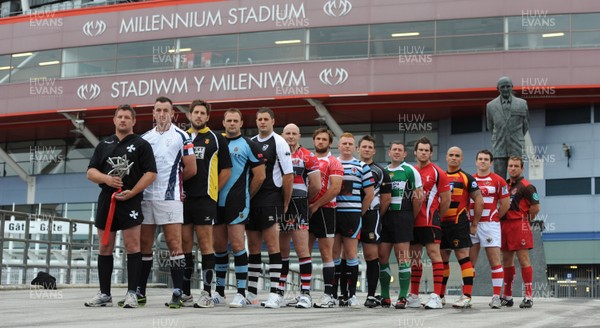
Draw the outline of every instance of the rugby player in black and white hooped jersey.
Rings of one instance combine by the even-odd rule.
[[[279,288],[279,282],[282,264],[279,243],[279,228],[278,224],[287,210],[291,199],[293,184],[293,171],[290,148],[286,141],[278,134],[273,131],[275,120],[273,111],[268,108],[260,108],[255,116],[259,134],[251,139],[257,143],[262,154],[263,161],[266,165],[266,178],[261,187],[251,200],[250,215],[249,221],[246,226],[246,232],[248,239],[249,254],[248,269],[248,290],[247,297],[253,304],[257,298],[257,291],[258,280],[261,270],[261,254],[262,242],[264,239],[269,255],[269,271],[271,284],[269,297],[265,304],[265,308],[278,308],[284,303],[283,290]]]
[[[183,200],[183,182],[196,174],[196,158],[193,148],[193,144],[186,132],[172,124],[174,113],[172,101],[165,97],[158,97],[154,105],[153,114],[156,125],[153,129],[141,136],[150,143],[153,149],[158,170],[157,179],[144,192],[144,200],[141,205],[144,216],[141,232],[142,270],[139,285],[140,293],[144,296],[148,278],[152,267],[152,249],[155,237],[156,227],[161,225],[169,251],[169,265],[173,282],[173,294],[171,300],[166,304],[171,308],[181,308],[183,282],[185,262],[182,246]]]

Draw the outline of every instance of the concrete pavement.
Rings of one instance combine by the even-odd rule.
[[[600,300],[541,298],[535,299],[533,309],[518,309],[519,298],[515,300],[515,307],[493,310],[488,307],[489,297],[474,297],[473,309],[457,310],[448,305],[441,310],[410,309],[402,310],[378,308],[374,309],[360,308],[304,309],[286,308],[276,309],[254,308],[231,309],[227,307],[216,307],[212,309],[198,309],[194,308],[168,309],[163,305],[170,297],[170,290],[165,288],[148,288],[148,305],[137,309],[121,309],[115,303],[125,295],[125,288],[113,288],[113,308],[87,308],[82,304],[97,293],[95,288],[63,288],[56,290],[30,289],[27,285],[18,290],[0,289],[0,327],[104,327],[182,328],[187,327],[275,327],[279,328],[298,327],[358,327],[362,328],[397,327],[431,327],[435,328],[464,327],[586,327],[600,327]],[[364,302],[366,294],[359,294],[359,301]],[[234,294],[228,291],[227,298],[232,299]],[[261,292],[261,297],[266,298],[267,292]],[[318,298],[321,293],[315,292],[313,297]],[[428,295],[421,295],[422,300]]]

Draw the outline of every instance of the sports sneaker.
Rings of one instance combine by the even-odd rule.
[[[232,308],[240,308],[248,306],[250,303],[242,294],[238,293],[237,293],[231,303],[229,303],[229,307]]]
[[[445,306],[446,304],[446,299],[444,295],[443,297],[441,297],[442,306]],[[425,306],[428,301],[421,301],[421,306],[425,307]]]
[[[514,305],[514,301],[511,297],[511,299],[507,299],[502,297],[500,298],[501,304],[501,306],[510,307],[512,307]]]
[[[298,303],[301,296],[302,295],[299,295],[295,297],[290,299],[290,298],[284,300],[286,305],[286,306],[291,307],[296,307],[296,306]]]
[[[207,291],[203,290],[202,289],[198,302],[193,305],[196,308],[212,308],[215,306],[213,302],[213,300]]]
[[[502,305],[500,298],[498,295],[494,295],[496,296],[493,296],[491,301],[489,304],[489,306],[493,309],[500,309]]]
[[[326,294],[323,294],[318,302],[314,304],[314,307],[319,308],[331,308],[335,307],[336,303],[334,298],[330,295]]]
[[[276,293],[270,293],[268,299],[265,303],[265,308],[271,308],[276,309],[281,307],[284,303],[284,301],[283,296]]]
[[[311,308],[312,306],[312,299],[310,295],[308,294],[301,294],[303,295],[299,295],[296,299],[298,300],[296,306],[294,307],[299,308]]]
[[[348,299],[344,298],[345,297],[340,297],[338,301],[338,306],[341,307],[347,307],[348,305]]]
[[[89,301],[83,304],[87,307],[112,307],[112,297],[103,293],[99,292]]]
[[[225,296],[222,296],[217,292],[216,291],[212,298],[213,305],[220,306],[226,305],[226,300]]]
[[[365,307],[370,308],[374,308],[382,304],[381,303],[381,302],[374,297],[372,296],[368,296],[364,304]]]
[[[137,291],[135,293],[137,300],[138,307],[141,307],[146,305],[146,300],[147,302],[146,296],[143,295]],[[125,299],[123,299],[117,302],[119,307],[123,307],[125,303]]]
[[[533,304],[533,302],[531,298],[524,298],[520,304],[519,307],[522,308],[532,308]]]
[[[347,302],[347,306],[353,308],[359,308],[360,306],[359,302],[356,296],[357,295],[354,295],[348,299]]]
[[[420,308],[421,306],[421,299],[417,296],[419,295],[412,294],[408,294],[406,300],[407,298],[407,302],[406,307],[409,308]]]
[[[172,296],[171,300],[167,303],[168,307],[172,309],[178,309],[182,307],[183,306],[182,303],[183,303],[182,299],[183,293],[179,290],[175,290],[172,295]]]
[[[251,292],[246,292],[246,299],[248,303],[248,305],[246,306],[253,307],[257,307],[260,305],[265,306],[263,305],[262,305],[259,299],[258,295],[255,294]]]
[[[123,305],[123,308],[136,308],[138,307],[138,303],[136,294],[134,291],[130,290],[126,293]]]
[[[394,308],[397,309],[405,309],[407,306],[408,301],[407,300],[405,297],[401,297],[394,305]]]
[[[193,307],[194,305],[193,295],[190,295],[182,294],[181,298],[182,306],[185,307]]]
[[[464,295],[463,295],[454,303],[452,304],[453,308],[463,308],[463,309],[467,308],[471,308],[472,304],[471,303],[471,298]]]
[[[433,293],[429,295],[431,296],[430,297],[429,301],[425,304],[425,309],[439,309],[443,308],[442,302],[440,297],[437,294]]]
[[[381,295],[376,295],[375,297],[379,303],[382,307],[386,308],[391,306],[391,300],[392,299],[388,298],[383,299]]]

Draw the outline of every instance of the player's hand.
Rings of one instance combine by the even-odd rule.
[[[130,190],[125,190],[115,195],[115,199],[119,201],[125,201],[133,197],[133,195]]]
[[[474,235],[472,236],[476,235],[477,231],[477,225],[475,225],[471,224],[470,229],[470,235]]]
[[[105,184],[113,188],[118,189],[122,188],[123,184],[122,179],[119,177],[115,176],[111,176],[107,175],[107,180],[106,178]]]
[[[310,204],[309,207],[309,216],[312,216],[318,209],[314,204]]]

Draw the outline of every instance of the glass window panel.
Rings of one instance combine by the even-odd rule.
[[[0,84],[3,83],[8,83],[9,81],[9,76],[11,68],[11,56],[9,55],[1,55],[0,58]]]
[[[533,49],[556,48],[565,48],[570,46],[570,36],[569,32],[551,32],[547,33],[511,34],[509,36],[509,49],[513,50],[520,49]],[[554,33],[561,33],[564,35],[557,35]]]
[[[364,57],[368,57],[368,42],[341,43],[315,44],[310,46],[310,60],[329,59],[354,58]]]
[[[407,37],[416,37],[414,36],[423,37],[434,36],[435,28],[435,22],[431,21],[427,21],[425,22],[394,23],[392,24],[379,24],[371,25],[370,32],[371,40],[378,40],[399,39]],[[408,32],[414,35],[410,35],[402,36],[402,34],[407,34]],[[416,35],[413,33],[419,33]]]
[[[62,77],[76,77],[81,76],[100,75],[104,75],[108,74],[115,73],[116,69],[116,60],[105,60],[101,61],[93,61],[85,62],[67,63],[62,65]]]
[[[584,107],[582,108],[554,109],[555,110],[550,109],[545,111],[546,126],[551,126],[571,124],[583,124],[590,123],[591,120],[590,115],[590,107]]]
[[[591,183],[590,178],[572,178],[568,179],[546,179],[546,196],[553,196],[576,195],[587,195],[591,194]]]
[[[304,58],[304,54],[305,46],[283,46],[281,47],[273,48],[251,49],[241,49],[239,53],[240,60],[239,61],[240,64],[250,64],[276,62],[283,62],[302,61]]]
[[[481,35],[480,36],[450,37],[437,38],[436,48],[437,52],[452,52],[475,51],[495,51],[502,50],[504,42],[503,35]]]
[[[310,29],[310,43],[340,42],[347,41],[359,41],[368,40],[368,25],[359,25],[357,26],[329,27],[323,28],[314,28]]]
[[[68,203],[66,207],[67,207],[67,217],[73,219],[89,220],[94,217],[93,208],[96,208],[90,203]],[[85,233],[88,231],[80,232],[81,233]]]
[[[596,177],[595,180],[595,194],[600,194],[600,178],[598,177]]]
[[[210,67],[232,65],[237,65],[237,46],[238,34],[226,35],[188,38],[181,39],[180,44],[180,49],[190,49],[190,51],[185,53],[186,59],[186,63],[185,67],[189,68],[196,67]]]
[[[60,77],[60,65],[56,64],[54,65],[43,66],[31,67],[19,68],[13,69],[12,74],[11,72],[10,82],[17,82],[30,81],[30,79],[51,78],[56,78]]]
[[[461,117],[451,117],[451,134],[473,133],[478,132],[482,132],[482,119],[483,121],[482,115],[473,115],[475,116]]]
[[[150,57],[154,55],[171,55],[175,49],[175,39],[167,39],[165,40],[158,40],[126,43],[118,44],[117,49],[117,58],[119,59],[129,57]]]
[[[421,55],[434,53],[435,42],[434,38],[404,38],[400,39],[376,41],[370,42],[370,56],[374,57],[385,56],[408,55]]]
[[[600,29],[600,13],[591,13],[587,14],[571,14],[571,26],[572,30],[587,30]]]
[[[83,47],[71,48],[64,49],[63,54],[63,63],[73,62],[94,61],[98,60],[111,59],[116,59],[117,45],[115,44],[111,44],[109,45],[104,45]]]
[[[240,34],[239,45],[239,49],[253,48],[272,47],[276,45],[276,42],[296,40],[301,42],[295,44],[304,44],[305,34],[305,30],[283,30],[281,31],[274,31],[264,32],[248,33]]]
[[[548,15],[542,10],[523,10],[521,16],[508,17],[508,32],[534,32],[569,31],[569,15]]]
[[[492,18],[482,18],[468,19],[448,20],[438,21],[436,27],[437,35],[440,36],[469,35],[484,34],[503,33],[503,18],[499,17],[494,17]]]
[[[600,121],[600,107],[599,105],[595,105],[594,110],[594,121],[595,123],[599,123]]]
[[[600,31],[589,31],[585,32],[571,32],[571,42],[573,48],[582,47],[596,47],[600,46]]]
[[[61,50],[57,49],[58,50],[53,50],[34,52],[30,54],[29,53],[13,54],[11,60],[11,66],[13,66],[13,70],[23,67],[32,67],[39,66],[40,63],[46,63],[61,60]],[[57,66],[55,65],[49,65],[52,66]]]
[[[177,61],[181,61],[185,58],[181,56],[171,55],[158,55],[154,56],[133,58],[125,58],[117,60],[117,72],[121,73],[125,72],[144,71],[167,70],[174,69]]]

